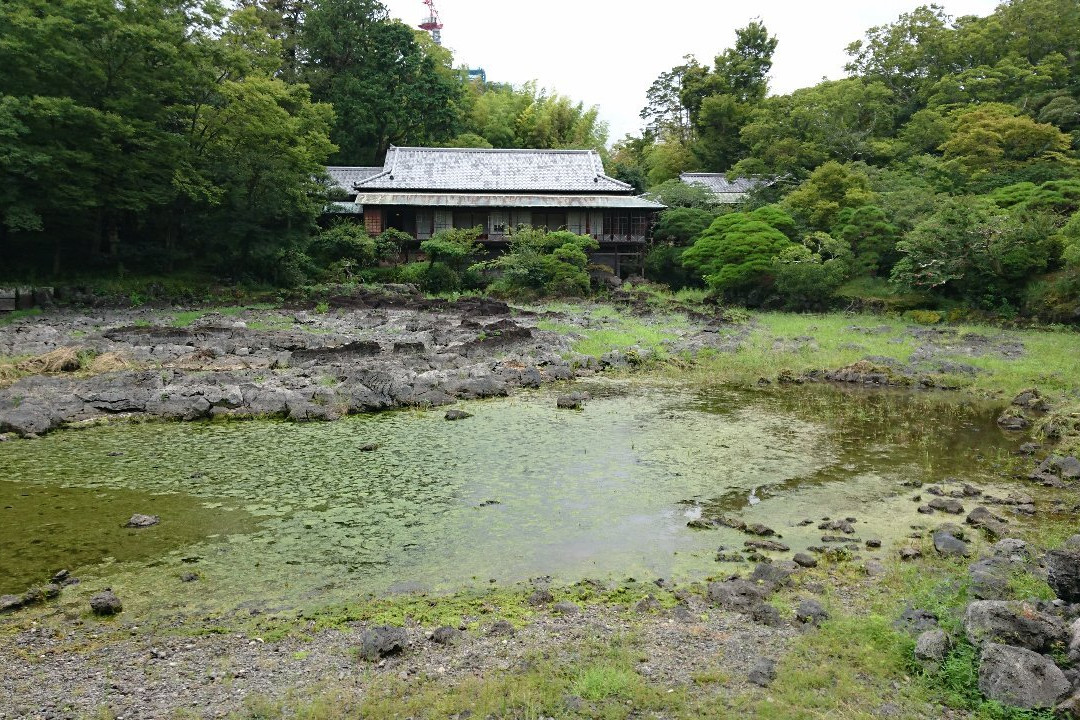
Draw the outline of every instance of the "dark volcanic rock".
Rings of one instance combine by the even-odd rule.
[[[1024,430],[1030,427],[1031,423],[1026,417],[1017,413],[1006,411],[997,420],[998,425],[1007,430],[1016,431]]]
[[[817,625],[828,619],[829,615],[822,605],[817,601],[812,599],[803,599],[796,608],[796,619],[800,622],[807,624]]]
[[[971,511],[964,522],[983,531],[989,538],[995,540],[1007,534],[1008,529],[1006,520],[994,514],[984,507],[980,506]]]
[[[748,675],[748,680],[752,683],[761,687],[766,687],[774,681],[777,675],[776,670],[776,661],[772,659],[762,657],[756,659]]]
[[[16,611],[23,606],[23,601],[22,597],[15,595],[8,594],[0,596],[0,614]]]
[[[442,645],[453,645],[460,641],[462,636],[462,632],[456,628],[448,626],[442,626],[433,631],[431,636],[431,640],[436,643]]]
[[[556,400],[556,407],[562,409],[580,409],[583,407],[585,398],[581,393],[575,393],[577,392],[558,396]]]
[[[914,652],[915,658],[921,662],[925,668],[930,669],[938,667],[945,659],[952,644],[949,635],[942,630],[936,629],[923,632],[917,638]]]
[[[949,526],[943,526],[933,533],[933,539],[935,550],[941,555],[948,557],[966,557],[970,555],[971,551],[969,546],[965,541],[958,537],[959,533],[953,528]]]
[[[160,520],[160,517],[156,515],[133,514],[124,527],[137,528],[147,528],[159,524]]]
[[[1051,456],[1041,463],[1037,472],[1041,474],[1047,474],[1055,476],[1065,480],[1071,480],[1080,479],[1080,460],[1071,456]]]
[[[818,563],[816,559],[805,553],[796,553],[792,558],[794,562],[802,567],[809,568],[817,567]]]
[[[1027,709],[1052,708],[1058,700],[1070,690],[1070,684],[1060,669],[1048,658],[1026,649],[991,643],[982,649],[979,673],[979,689],[988,698],[1008,706]]]
[[[989,642],[1008,644],[1039,652],[1048,652],[1058,643],[1064,642],[1067,638],[1067,628],[1060,618],[1040,612],[1029,604],[1016,601],[980,600],[970,604],[965,613],[963,623],[966,636],[972,644],[977,645]]]
[[[563,615],[577,615],[581,614],[581,607],[570,601],[561,601],[552,605],[551,610],[556,613]]]
[[[1065,547],[1048,552],[1045,559],[1047,571],[1047,581],[1058,597],[1066,602],[1075,603],[1080,602],[1080,550],[1077,546],[1072,544],[1070,540]],[[1080,536],[1072,536],[1076,539],[1080,540]]]
[[[744,542],[744,546],[748,548],[767,551],[786,552],[790,550],[790,547],[783,543],[771,540],[749,540]]]
[[[554,601],[554,597],[550,590],[544,588],[540,588],[531,593],[527,600],[530,605],[539,606],[548,604]]]
[[[963,506],[957,499],[942,497],[935,497],[927,503],[931,508],[952,514],[961,514],[965,511]]]
[[[744,611],[749,611],[764,599],[766,593],[757,584],[740,578],[734,578],[727,581],[708,583],[706,597],[711,604],[730,609]]]
[[[123,608],[121,600],[110,590],[106,590],[92,596],[89,601],[93,613],[100,616],[105,616],[114,615],[120,613]]]
[[[932,630],[938,629],[938,617],[934,614],[926,610],[913,608],[907,608],[893,624],[896,629],[915,635]]]
[[[403,651],[408,645],[407,634],[403,628],[385,625],[368,628],[362,632],[359,641],[358,654],[363,659],[373,661]]]
[[[762,602],[752,607],[750,611],[751,618],[756,622],[763,625],[775,627],[781,625],[783,621],[778,609],[772,605]]]
[[[455,421],[465,419],[473,416],[472,414],[462,410],[454,409],[446,411],[444,418],[449,421]]]
[[[1011,405],[1038,412],[1044,412],[1049,410],[1049,404],[1037,389],[1033,388],[1022,391],[1012,401]]]

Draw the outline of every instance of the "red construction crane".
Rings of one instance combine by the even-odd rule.
[[[434,0],[422,0],[424,5],[428,7],[428,16],[419,24],[419,28],[424,30],[430,32],[433,40],[437,45],[441,45],[441,29],[444,28],[434,4]]]

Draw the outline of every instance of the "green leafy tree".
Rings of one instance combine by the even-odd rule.
[[[784,198],[783,205],[795,219],[810,229],[827,231],[835,226],[842,210],[872,204],[876,198],[871,189],[868,175],[862,168],[852,165],[843,165],[835,161],[829,161],[816,168],[804,182]]]
[[[1040,160],[1058,161],[1065,165],[1073,164],[1066,154],[1070,146],[1070,139],[1055,126],[1036,122],[1013,106],[1002,104],[989,104],[959,109],[952,115],[952,127],[949,137],[940,147],[946,161],[958,176],[969,180],[991,172]]]
[[[875,276],[880,272],[887,275],[898,258],[896,244],[900,236],[899,228],[890,222],[883,209],[875,205],[843,208],[839,213],[832,235],[846,242],[853,254],[856,271],[860,274]]]
[[[799,310],[824,309],[832,303],[837,290],[849,275],[853,260],[852,253],[844,241],[834,239],[825,233],[818,232],[807,236],[801,245],[794,244],[780,252],[774,261],[773,272],[776,290],[789,309]]]
[[[493,270],[500,276],[490,288],[498,294],[514,294],[524,291],[556,295],[582,296],[588,293],[590,281],[588,270],[588,252],[600,247],[595,239],[567,231],[548,232],[542,228],[524,226],[511,230],[509,250],[495,259],[476,266],[477,270]]]
[[[774,259],[793,244],[786,234],[765,219],[782,220],[783,213],[775,208],[762,208],[748,213],[733,213],[721,216],[682,255],[683,265],[705,280],[709,287],[729,297],[753,298],[771,285]],[[785,225],[793,226],[793,221],[788,217]]]
[[[951,199],[897,244],[902,257],[893,268],[892,278],[895,282],[916,289],[938,290],[988,308],[998,307],[1004,302],[1017,304],[1024,282],[1035,274],[1046,271],[1056,259],[1060,247],[1052,235],[1052,224],[1045,215],[1010,215],[986,197],[961,197]]]
[[[304,76],[317,100],[333,104],[336,116],[332,139],[339,148],[334,162],[353,165],[376,164],[390,145],[422,145],[446,140],[457,135],[462,88],[459,77],[443,64],[450,62],[448,53],[423,44],[418,32],[399,22],[390,20],[385,7],[376,0],[321,0],[306,14],[301,35],[305,56]]]
[[[713,209],[716,205],[716,197],[706,186],[684,183],[679,179],[675,178],[667,180],[652,187],[645,196],[670,208],[680,207],[684,208]]]
[[[653,229],[653,237],[660,241],[668,241],[680,245],[684,245],[690,243],[705,231],[712,223],[716,217],[716,213],[697,207],[672,207],[661,212]]]

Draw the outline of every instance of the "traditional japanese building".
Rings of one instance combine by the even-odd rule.
[[[637,196],[632,186],[606,175],[598,152],[587,150],[476,149],[460,148],[389,148],[383,167],[330,167],[326,170],[345,199],[334,204],[338,212],[360,214],[370,234],[377,234],[388,228],[400,229],[421,241],[444,229],[482,227],[481,241],[495,248],[507,242],[510,229],[523,225],[560,229],[594,237],[601,246],[592,261],[606,263],[618,270],[627,255],[640,256],[656,214],[664,206]]]
[[[760,188],[769,187],[775,183],[774,179],[751,177],[740,177],[730,181],[724,173],[690,173],[680,173],[680,179],[683,183],[704,187],[711,191],[719,204],[738,204],[744,202],[748,199],[748,194]]]

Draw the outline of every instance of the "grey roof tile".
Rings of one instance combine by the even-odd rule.
[[[599,153],[591,150],[550,150],[390,147],[382,172],[357,182],[360,190],[433,190],[511,192],[547,192],[632,193],[633,187],[605,175]]]
[[[355,193],[354,184],[359,181],[384,171],[382,167],[344,166],[327,166],[326,171],[335,187],[350,193]]]
[[[741,194],[749,192],[761,187],[766,187],[773,184],[773,180],[763,178],[747,177],[740,177],[729,181],[724,173],[681,173],[680,178],[684,183],[706,187],[716,194],[727,194],[732,193]]]

